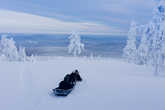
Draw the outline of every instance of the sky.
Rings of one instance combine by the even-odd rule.
[[[140,24],[145,24],[151,19],[152,15],[152,10],[154,6],[154,0],[0,0],[0,32],[15,32],[20,33],[18,32],[27,33],[67,33],[73,31],[79,31],[83,33],[112,34],[120,34],[127,33],[131,21],[133,20]]]

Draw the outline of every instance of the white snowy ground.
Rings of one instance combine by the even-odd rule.
[[[0,109],[3,110],[165,110],[165,78],[163,74],[157,77],[152,74],[152,70],[148,68],[126,63],[120,60],[108,59],[88,60],[84,58],[64,58],[56,58],[51,61],[38,61],[34,63],[9,62],[1,61],[0,64]],[[58,83],[62,80],[65,74],[69,73],[75,69],[79,69],[81,75],[84,80],[76,86],[76,87],[70,95],[66,97],[56,97],[51,93],[51,89],[57,87]]]

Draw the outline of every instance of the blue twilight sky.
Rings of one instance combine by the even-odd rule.
[[[95,30],[99,31],[101,33],[108,33],[108,29],[110,34],[111,33],[123,33],[128,31],[129,25],[132,20],[136,21],[137,23],[142,24],[147,23],[147,21],[151,19],[152,15],[152,10],[154,6],[154,0],[0,0],[0,17],[4,17],[3,15],[5,11],[10,11],[9,15],[8,13],[5,17],[16,16],[10,13],[14,13],[19,13],[19,17],[21,17],[21,14],[37,15],[39,17],[35,19],[39,19],[42,15],[42,17],[59,20],[66,23],[68,22],[71,23],[76,23],[82,25],[81,22],[86,24],[85,25],[83,24],[83,28],[84,29],[80,28],[76,30],[83,30],[82,32],[89,30],[89,33],[95,33],[94,29]],[[7,33],[7,30],[10,32],[10,29],[8,30],[7,26],[4,30],[2,26],[1,26],[0,30],[6,31]],[[43,26],[46,26],[50,28],[52,26],[44,24],[46,25]],[[8,22],[7,20],[6,22],[10,23],[10,18]],[[35,32],[39,32],[40,29],[39,29]],[[14,18],[13,19],[19,18],[18,17],[18,16]],[[87,29],[87,26],[91,28]],[[61,33],[63,31],[59,29]],[[71,29],[74,31],[77,29]],[[17,28],[20,29],[19,25]],[[10,28],[9,24],[7,24],[9,27]],[[49,30],[48,34],[51,31]],[[68,30],[67,32],[72,31]],[[11,25],[15,25],[13,24],[11,23]],[[101,28],[103,29],[99,29],[99,27]],[[19,32],[18,30],[15,32]],[[54,31],[58,31],[58,28],[57,30]],[[24,19],[24,17],[21,18]],[[0,26],[1,22],[0,20]],[[5,25],[4,23],[3,26]],[[36,29],[37,30],[37,26]]]

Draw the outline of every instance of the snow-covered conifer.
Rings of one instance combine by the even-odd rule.
[[[137,52],[136,45],[136,39],[137,35],[136,30],[137,27],[135,22],[133,21],[132,20],[131,26],[128,33],[128,38],[126,46],[124,49],[123,54],[124,52],[124,57],[126,58],[128,62],[135,62],[136,64],[136,50]]]
[[[15,44],[15,40],[14,42],[13,38],[8,38],[8,35],[2,35],[0,42],[0,56],[4,56],[2,57],[9,61],[30,61],[30,59],[31,57],[28,58],[25,51],[25,48],[21,47],[18,49],[17,48]]]
[[[136,55],[137,59],[137,63],[141,65],[147,64],[148,63],[148,59],[149,45],[148,38],[147,40],[148,35],[148,31],[151,30],[147,24],[143,32],[141,37],[141,41],[137,50],[137,57]]]
[[[11,38],[7,38],[7,35],[2,35],[0,43],[0,54],[6,57],[7,57],[7,58],[9,61],[18,60],[18,54],[17,47],[15,45],[15,41]]]
[[[68,51],[69,53],[75,55],[73,56],[77,56],[81,54],[84,49],[84,45],[85,44],[81,43],[81,40],[80,35],[77,34],[79,33],[73,32],[71,36],[69,37],[70,43],[68,47]]]
[[[164,62],[165,58],[164,60],[165,53],[164,49],[165,37],[165,1],[163,0],[159,0],[158,4],[157,5],[154,10],[154,14],[153,18],[150,23],[149,26],[149,30],[145,31],[146,34],[147,32],[147,44],[149,45],[147,45],[149,49],[148,54],[148,63],[149,63],[154,67],[155,73],[156,75],[161,69],[161,67],[165,66],[163,62]]]
[[[150,22],[146,25],[143,25],[143,26],[144,30],[140,32],[142,32],[141,41],[139,46],[136,52],[134,50],[134,54],[136,54],[136,58],[138,59],[138,63],[140,64],[144,64],[151,65],[154,67],[155,74],[156,74],[160,71],[162,67],[165,67],[165,0],[157,0],[157,4],[155,8],[154,7],[153,15],[154,13],[153,17]],[[128,52],[130,60],[132,57],[132,55]],[[129,40],[128,41],[126,48],[128,48]],[[135,42],[134,40],[131,41]],[[133,48],[135,46],[134,44]],[[145,29],[144,27],[145,26]],[[133,34],[132,35],[133,37]]]

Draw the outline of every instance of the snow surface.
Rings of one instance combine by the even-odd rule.
[[[0,64],[1,67],[0,72],[1,75],[0,80],[0,109],[3,110],[165,110],[165,85],[164,87],[165,80],[165,76],[163,73],[157,77],[154,76],[151,69],[142,66],[138,66],[133,64],[129,64],[121,60],[113,59],[98,59],[76,58],[69,58],[59,57],[52,60],[44,61],[44,60],[33,62],[9,62],[1,61]],[[73,71],[75,69],[79,69],[81,75],[83,79],[83,82],[78,83],[76,87],[69,96],[65,97],[57,97],[52,94],[51,89],[57,87],[59,82],[63,79],[64,75]]]

